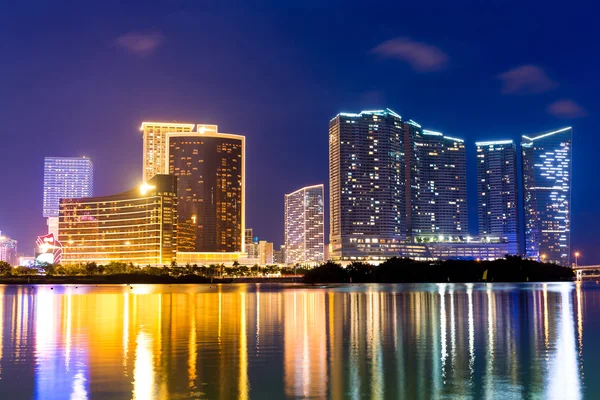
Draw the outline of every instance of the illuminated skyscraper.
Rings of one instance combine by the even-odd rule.
[[[300,188],[292,193],[285,195],[285,235],[286,263],[292,263],[323,262],[324,235],[324,189],[322,184]]]
[[[140,129],[143,133],[143,180],[147,181],[157,174],[163,174],[167,173],[165,164],[166,150],[166,134],[170,132],[180,133],[181,132],[192,132],[194,128],[195,124],[160,122],[143,122]]]
[[[478,216],[479,236],[491,235],[505,237],[512,245],[510,250],[511,254],[519,254],[519,234],[517,181],[516,158],[516,147],[512,140],[476,142],[477,160]]]
[[[557,130],[539,134],[533,137],[523,135],[521,144],[523,172],[525,232],[525,246],[526,256],[545,261],[568,265],[570,261],[570,220],[572,128],[569,127]]]
[[[468,232],[466,160],[466,150],[463,140],[445,136],[441,133],[422,129],[418,124],[410,121],[405,126],[406,170],[408,175],[407,184],[410,202],[407,206],[408,224],[408,234],[413,237],[426,236],[466,236]]]
[[[190,227],[195,239],[195,245],[192,253],[241,253],[244,249],[245,227],[244,219],[245,195],[245,136],[219,133],[216,125],[198,125],[196,132],[169,132],[165,134],[167,149],[164,168],[170,174],[178,177],[178,208],[179,222]],[[206,254],[199,254],[194,262],[210,262],[211,258]]]
[[[93,177],[93,165],[91,159],[84,157],[46,157],[44,164],[43,216],[48,218],[48,233],[53,233],[55,237],[58,237],[58,226],[59,204],[61,198],[82,198],[94,196]]]
[[[404,162],[403,123],[401,117],[389,109],[375,111],[364,111],[358,114],[340,113],[329,122],[329,168],[330,190],[330,241],[332,248],[331,260],[346,260],[371,258],[376,259],[397,255],[398,245],[405,240],[404,211]]]

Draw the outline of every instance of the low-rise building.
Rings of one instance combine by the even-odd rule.
[[[132,263],[138,265],[169,265],[176,259],[177,233],[177,178],[169,175],[157,175],[140,187],[118,194],[107,196],[60,200],[59,223],[59,240],[63,246],[63,264],[72,264],[92,262],[104,264],[114,261]]]

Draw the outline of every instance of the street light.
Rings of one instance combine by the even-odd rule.
[[[541,254],[541,258],[542,262],[545,262],[546,256],[545,254]]]
[[[578,259],[580,255],[580,254],[577,250],[575,253],[575,266],[577,269],[578,265]]]

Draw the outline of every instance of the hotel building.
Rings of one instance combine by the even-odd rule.
[[[119,194],[101,197],[70,199],[60,200],[59,225],[59,240],[63,245],[63,263],[70,264],[93,262],[104,264],[114,261],[130,263],[138,265],[170,265],[176,256],[177,230],[177,178],[167,175],[156,175],[140,187]]]
[[[509,254],[520,254],[519,247],[519,231],[517,170],[516,166],[517,152],[516,147],[512,140],[504,140],[502,141],[492,141],[476,142],[477,160],[478,216],[479,235],[483,237],[487,235],[506,237],[511,244]]]
[[[58,227],[59,205],[60,199],[67,198],[81,198],[90,197],[94,195],[93,176],[93,165],[91,159],[84,157],[46,157],[44,161],[43,206],[43,216],[47,218],[48,232],[53,234],[58,238]]]
[[[178,213],[178,223],[186,228],[187,235],[183,238],[188,245],[178,251],[178,262],[205,263],[223,263],[236,261],[244,253],[245,227],[245,137],[239,135],[220,133],[216,125],[197,125],[196,131],[174,132],[164,132],[166,151],[164,161],[164,170],[177,177]]]
[[[324,258],[323,250],[324,246],[324,188],[322,184],[302,188],[285,195],[285,241],[286,257],[285,262],[290,264],[316,262],[322,262]]]
[[[140,130],[143,134],[143,180],[147,181],[157,174],[164,174],[168,173],[165,166],[166,148],[166,134],[170,132],[192,132],[196,124],[160,122],[142,122]]]
[[[570,264],[570,212],[571,192],[572,128],[568,127],[557,130],[538,134],[534,136],[522,136],[521,142],[524,204],[525,234],[525,248],[526,256],[534,259],[566,265]]]

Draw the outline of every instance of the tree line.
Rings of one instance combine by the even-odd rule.
[[[305,283],[405,283],[431,282],[528,282],[553,281],[571,281],[576,276],[571,268],[549,263],[543,263],[515,256],[507,256],[505,258],[492,261],[455,260],[437,261],[418,261],[406,258],[391,258],[378,265],[374,265],[363,262],[353,262],[346,267],[331,261],[309,271],[305,274],[303,279]]]

